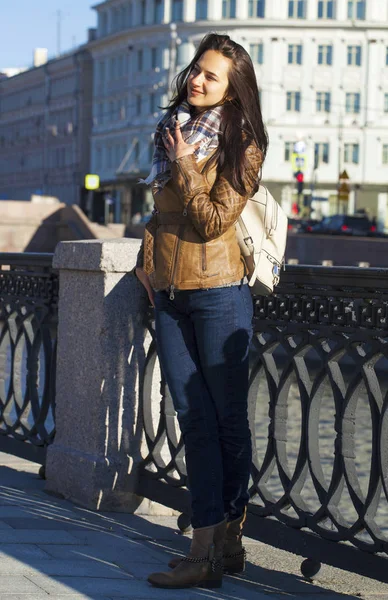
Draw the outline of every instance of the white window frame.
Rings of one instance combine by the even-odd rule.
[[[360,92],[347,92],[345,98],[346,98],[345,109],[346,114],[360,114],[361,108],[361,96]]]
[[[321,66],[332,66],[333,62],[333,45],[329,44],[321,44],[319,45],[318,46],[318,51],[317,64]],[[321,57],[321,61],[320,63],[320,59]]]
[[[284,162],[291,162],[292,155],[294,151],[294,149],[295,141],[285,141],[284,148]]]
[[[222,0],[222,18],[236,18],[236,0]]]
[[[353,20],[366,20],[366,0],[348,0],[347,5],[347,13],[348,19]]]
[[[316,94],[316,112],[319,113],[327,113],[327,114],[331,112],[331,93],[327,91],[317,91]]]
[[[318,19],[327,20],[332,20],[336,18],[336,1],[334,0],[318,0]],[[319,11],[323,12],[321,16],[319,16]],[[332,16],[329,16],[330,11],[332,14]]]
[[[208,16],[208,0],[196,0],[196,21],[201,20],[207,20]]]
[[[249,44],[249,53],[251,57],[253,64],[258,64],[262,65],[264,60],[264,47],[262,42],[256,42],[258,43],[253,43]]]
[[[265,18],[266,2],[266,0],[249,0],[248,5],[248,17],[251,18]]]
[[[348,45],[347,48],[347,65],[350,66],[355,66],[360,67],[362,64],[362,46],[359,44],[355,45]]]
[[[289,112],[301,112],[301,92],[299,91],[294,90],[292,91],[287,91],[286,94],[286,111]]]
[[[182,22],[183,20],[183,14],[184,4],[183,0],[172,0],[171,3],[171,21],[174,22]]]
[[[327,142],[316,142],[314,145],[314,160],[315,162],[317,159],[318,166],[320,163],[329,164],[330,160],[330,144]]]
[[[383,143],[382,146],[382,164],[388,166],[388,143]]]
[[[305,0],[288,0],[288,18],[299,19],[306,19],[306,15],[307,1]]]
[[[292,43],[288,45],[288,64],[293,65],[298,65],[298,66],[302,65],[303,61],[303,48],[302,44],[296,43]]]
[[[153,21],[155,24],[159,24],[163,23],[164,19],[164,4],[163,0],[154,0],[154,4]],[[160,10],[160,15],[158,14],[159,12]]]
[[[356,165],[360,164],[360,144],[356,142],[349,142],[344,144],[344,164],[354,164]]]

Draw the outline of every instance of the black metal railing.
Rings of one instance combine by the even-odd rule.
[[[0,253],[0,450],[20,456],[44,464],[47,445],[52,442],[55,431],[55,376],[58,309],[58,275],[52,269],[52,254],[19,253]]]
[[[285,271],[274,296],[255,298],[254,339],[252,343],[249,409],[254,451],[252,469],[249,533],[259,539],[314,559],[347,568],[388,581],[388,562],[384,557],[388,552],[388,269],[333,268],[293,266]],[[183,512],[189,509],[183,446],[170,396],[161,378],[153,341],[149,349],[142,383],[141,396],[147,450],[141,472],[138,492]],[[151,313],[148,324],[152,331]]]

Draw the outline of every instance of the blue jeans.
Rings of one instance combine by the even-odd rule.
[[[214,525],[226,518],[233,520],[241,516],[249,499],[248,486],[252,454],[247,405],[249,369],[248,354],[252,331],[253,304],[247,284],[229,287],[175,292],[175,300],[170,300],[167,292],[162,291],[155,294],[156,335],[160,364],[171,394],[185,445],[188,484],[192,500],[192,526],[196,528]]]

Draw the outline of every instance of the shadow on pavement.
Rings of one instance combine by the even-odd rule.
[[[178,532],[175,517],[149,517],[120,513],[97,513],[74,505],[67,501],[50,496],[43,491],[44,483],[37,475],[39,466],[0,454],[0,460],[15,467],[0,466],[0,596],[2,600],[17,594],[18,599],[39,600],[44,597],[80,599],[140,598],[206,598],[231,600],[260,599],[268,596],[295,598],[311,598],[323,593],[327,599],[357,597],[332,592],[306,582],[299,576],[250,564],[242,577],[226,577],[222,590],[216,591],[197,589],[169,591],[152,588],[145,580],[150,572],[164,570],[171,555],[187,551],[191,540]]]

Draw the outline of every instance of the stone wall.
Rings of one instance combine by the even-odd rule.
[[[54,252],[58,242],[66,240],[95,239],[105,239],[121,237],[124,233],[125,227],[119,225],[115,227],[106,227],[91,222],[77,205],[67,205],[60,203],[47,204],[25,201],[0,201],[0,252]]]

